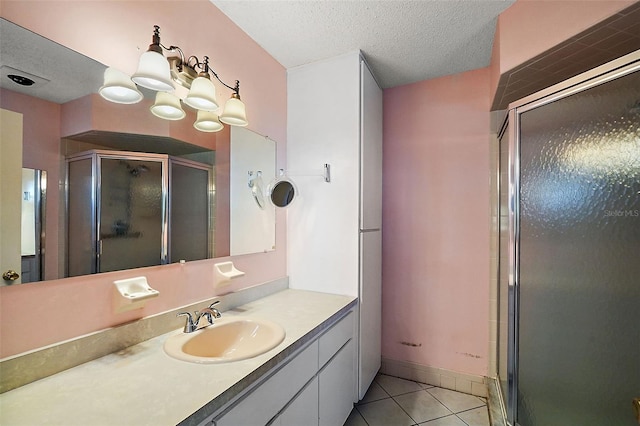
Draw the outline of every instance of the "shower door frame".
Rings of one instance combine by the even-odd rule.
[[[635,72],[640,71],[640,50],[629,54],[514,102],[509,105],[507,123],[505,123],[509,147],[509,192],[508,196],[509,234],[508,254],[509,260],[509,274],[508,291],[509,319],[507,349],[507,399],[505,403],[508,425],[517,425],[518,365],[519,296],[520,222],[520,115],[526,112]]]
[[[173,183],[173,164],[207,172],[207,221],[208,225],[207,242],[207,259],[215,258],[215,221],[214,206],[212,202],[215,198],[215,171],[213,166],[208,164],[179,157],[168,156],[168,182]],[[171,235],[172,231],[168,225],[173,223],[172,214],[172,193],[173,189],[172,184],[168,184],[167,199],[167,249],[166,258],[167,262],[176,262],[177,260],[171,250]]]
[[[68,156],[65,162],[66,167],[65,174],[65,207],[66,217],[68,221],[69,203],[69,168],[72,161],[91,160],[91,196],[90,203],[92,232],[91,237],[91,274],[101,273],[100,258],[102,254],[100,232],[102,207],[100,197],[102,190],[102,174],[101,163],[102,159],[115,159],[158,162],[162,164],[161,180],[162,194],[161,201],[162,205],[161,212],[162,227],[161,231],[160,266],[168,263],[168,184],[169,180],[168,163],[168,155],[150,153],[126,151],[116,151],[93,149]],[[65,236],[65,277],[69,277],[69,238],[68,231],[69,225],[67,222]]]

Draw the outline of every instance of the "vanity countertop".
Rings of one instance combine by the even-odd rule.
[[[266,353],[251,359],[224,364],[196,364],[173,359],[164,352],[163,345],[168,337],[183,330],[177,330],[29,384],[0,395],[0,422],[4,425],[137,425],[152,424],[156,425],[197,424],[215,411],[323,330],[335,319],[356,305],[355,297],[288,289],[224,312],[223,316],[241,316],[265,318],[276,322],[286,329],[286,337],[281,344]]]

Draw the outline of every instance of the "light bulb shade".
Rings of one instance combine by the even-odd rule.
[[[137,71],[131,78],[136,84],[146,88],[158,91],[173,91],[174,87],[171,78],[169,63],[162,54],[154,51],[147,51],[141,55]]]
[[[231,125],[244,127],[248,125],[244,103],[240,100],[238,95],[234,93],[230,99],[226,103],[223,112],[219,117],[221,122]]]
[[[143,99],[143,95],[138,89],[129,76],[123,72],[109,66],[104,73],[104,84],[99,90],[99,94],[105,99],[114,103],[127,104],[133,104],[138,102]]]
[[[197,113],[197,119],[193,127],[200,131],[205,132],[216,132],[222,130],[224,126],[220,122],[217,115],[211,111],[207,111],[199,110]]]
[[[173,94],[166,92],[158,92],[156,95],[156,99],[154,104],[150,109],[155,116],[168,120],[179,120],[185,117],[186,114],[182,108],[178,97]]]
[[[208,78],[201,76],[199,76],[192,82],[190,90],[184,102],[191,107],[198,110],[213,111],[219,107],[216,99],[215,87],[212,81]]]

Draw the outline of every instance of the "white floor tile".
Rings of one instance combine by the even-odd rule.
[[[450,415],[453,413],[431,395],[425,391],[419,391],[393,397],[397,403],[412,417],[414,421],[418,423]]]
[[[379,384],[374,381],[369,388],[366,393],[363,399],[358,403],[361,404],[367,403],[386,398],[389,398],[390,395],[386,392],[384,390]]]
[[[356,408],[354,408],[351,412],[347,420],[344,425],[345,426],[367,426],[366,422],[359,412],[358,412]]]
[[[449,416],[434,420],[424,423],[420,423],[420,426],[468,426],[464,422],[455,415],[451,415]]]
[[[414,422],[393,399],[389,398],[358,406],[357,408],[360,413],[369,426],[409,426],[415,424]]]
[[[487,407],[483,406],[478,408],[467,411],[462,412],[457,414],[457,416],[470,426],[490,426],[489,416]]]
[[[483,398],[459,392],[382,374],[378,374],[364,397],[352,411],[344,426],[410,426],[418,423],[424,426],[490,426],[486,400]]]
[[[420,386],[424,389],[426,389],[434,387],[435,386],[430,384],[424,383],[419,383]]]
[[[374,379],[389,395],[394,396],[410,392],[421,390],[422,386],[418,383],[413,381],[380,374]]]
[[[446,389],[438,388],[432,388],[425,391],[428,392],[449,409],[453,412],[456,413],[479,407],[485,405],[484,401],[475,396],[462,393]]]

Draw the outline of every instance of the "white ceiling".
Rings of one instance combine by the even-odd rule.
[[[516,0],[382,0],[209,0],[215,5],[287,69],[361,49],[381,86],[387,88],[489,66],[497,16]]]

